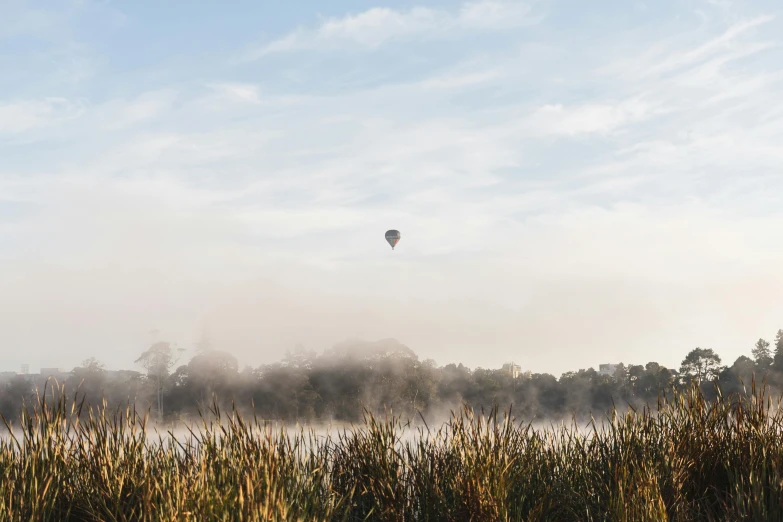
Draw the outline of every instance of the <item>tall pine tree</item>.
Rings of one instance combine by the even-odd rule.
[[[775,347],[773,363],[772,367],[776,370],[783,372],[783,329],[779,329],[775,341]]]
[[[769,369],[772,364],[773,360],[769,347],[770,343],[765,340],[760,338],[757,342],[752,350],[752,354],[757,366],[761,369]]]

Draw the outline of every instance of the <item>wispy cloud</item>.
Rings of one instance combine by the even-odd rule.
[[[723,63],[761,51],[779,43],[769,42],[753,42],[750,46],[740,41],[741,37],[750,33],[755,29],[777,19],[772,15],[765,15],[734,22],[718,35],[692,48],[683,48],[679,42],[656,42],[650,49],[635,57],[629,57],[601,67],[601,71],[621,75],[629,79],[644,80],[684,71],[694,66],[708,64]],[[671,47],[672,43],[678,46]]]
[[[436,39],[451,36],[458,31],[490,31],[514,28],[539,22],[542,15],[535,14],[531,5],[515,0],[502,1],[496,0],[478,0],[464,4],[455,12],[423,7],[414,7],[406,11],[378,7],[359,13],[325,20],[316,30],[300,29],[248,53],[246,59],[258,59],[271,54],[308,49],[353,48],[375,48],[387,42],[412,38]]]
[[[95,115],[106,129],[113,130],[120,130],[156,119],[172,108],[177,100],[177,92],[172,89],[162,89],[143,93],[130,100],[116,99],[105,103],[95,108]]]
[[[261,102],[258,85],[237,83],[219,83],[211,85],[212,89],[220,96],[245,102],[253,103],[255,104]]]
[[[561,104],[551,105],[546,105],[537,109],[526,117],[523,125],[529,134],[536,136],[555,135],[573,136],[596,133],[604,133],[612,131],[626,125],[637,124],[649,118],[666,112],[665,108],[656,108],[650,103],[639,97],[634,97],[612,104],[588,104],[566,107]]]
[[[21,134],[29,131],[53,126],[57,124],[77,118],[83,114],[84,110],[83,104],[64,98],[56,98],[52,97],[39,100],[22,100],[4,103],[0,103],[0,136]]]

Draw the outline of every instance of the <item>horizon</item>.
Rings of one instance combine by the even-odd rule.
[[[108,368],[127,369],[151,343],[152,333],[189,351],[203,336],[250,367],[275,362],[298,343],[319,353],[343,339],[397,339],[424,359],[497,369],[510,360],[535,373],[560,373],[615,362],[642,364],[652,360],[674,369],[693,347],[711,348],[729,363],[783,327],[783,244],[783,109],[783,25],[778,4],[769,0],[673,0],[583,4],[561,0],[515,1],[289,2],[283,6],[268,2],[166,4],[63,0],[35,3],[12,0],[0,7],[0,98],[0,367],[74,367],[93,355]],[[402,232],[394,251],[383,237],[389,228]]]
[[[559,374],[552,374],[548,372],[537,372],[520,365],[517,361],[511,359],[496,367],[491,367],[479,365],[474,367],[468,366],[457,360],[437,361],[420,357],[415,350],[393,338],[381,339],[373,341],[354,338],[341,341],[321,350],[308,350],[300,344],[290,352],[296,354],[298,349],[313,354],[320,360],[330,357],[329,353],[330,349],[354,345],[354,349],[363,347],[370,348],[375,345],[391,343],[398,347],[411,351],[420,363],[434,361],[436,368],[443,369],[450,365],[461,366],[472,372],[478,370],[503,371],[510,365],[517,367],[520,375],[526,374],[539,375],[547,374],[552,375],[559,379],[569,373],[594,370],[600,374],[602,366],[616,367],[622,364],[626,369],[631,366],[644,366],[650,363],[654,363],[680,374],[683,361],[676,365],[663,364],[655,359],[644,361],[606,361],[584,367],[567,369]],[[92,361],[100,365],[105,372],[134,372],[144,375],[146,371],[141,365],[136,364],[131,367],[108,367],[98,357],[92,356],[79,364],[72,366],[56,367],[52,366],[30,367],[23,363],[18,370],[0,368],[0,373],[14,373],[18,375],[40,376],[44,370],[54,370],[65,373],[71,373],[75,370],[84,367],[84,363]],[[200,348],[193,350],[182,349],[176,363],[172,366],[171,371],[187,366],[189,362],[201,353],[213,352],[231,353],[231,352],[214,347],[208,339],[202,339]],[[743,357],[753,359],[753,353],[741,354],[736,360],[730,361],[724,359],[717,353],[721,360],[722,367],[730,368]],[[254,366],[244,363],[241,359],[237,359],[238,371],[250,369],[255,371],[265,365]],[[282,362],[284,357],[265,363],[273,366]],[[153,344],[166,344],[177,350],[176,345],[165,341],[157,341]],[[770,352],[777,353],[774,343],[769,343]],[[25,374],[25,366],[28,366]],[[782,328],[778,333],[783,332]]]

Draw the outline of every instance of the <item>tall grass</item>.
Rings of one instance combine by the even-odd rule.
[[[363,423],[323,437],[312,429],[292,431],[213,406],[184,437],[152,435],[147,417],[130,406],[117,412],[65,397],[62,388],[52,403],[38,397],[13,424],[3,419],[12,435],[0,441],[0,521],[139,521],[208,520],[231,521],[572,521],[576,520],[647,521],[783,521],[783,415],[763,387],[744,394],[707,401],[696,386],[660,401],[657,410],[615,412],[586,426],[552,425],[544,429],[515,421],[510,413],[458,411],[443,426],[415,428],[390,415],[380,418],[366,411]]]

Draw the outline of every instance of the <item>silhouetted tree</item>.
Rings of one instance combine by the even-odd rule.
[[[720,371],[721,358],[711,349],[696,348],[689,352],[681,364],[681,373],[691,376],[700,383],[707,378],[717,378]]]
[[[202,405],[205,409],[211,404],[213,393],[228,399],[233,396],[231,384],[238,378],[238,360],[228,352],[212,349],[202,351],[193,357],[187,365],[186,373],[191,393],[202,398]]]
[[[756,364],[761,369],[766,370],[770,368],[773,361],[773,358],[769,350],[770,343],[761,338],[756,342],[755,346],[752,350],[752,354]]]
[[[783,329],[779,329],[776,336],[775,341],[775,347],[773,361],[773,369],[779,372],[783,372]]]
[[[260,418],[302,422],[329,421],[360,421],[363,407],[381,413],[386,410],[415,420],[419,414],[433,417],[467,404],[475,409],[513,406],[516,417],[528,419],[569,419],[573,414],[581,420],[600,415],[613,407],[656,405],[659,394],[666,394],[681,384],[678,373],[653,361],[643,365],[619,365],[614,375],[601,375],[592,368],[564,372],[559,379],[549,374],[524,374],[516,378],[502,370],[477,368],[472,370],[461,364],[448,364],[439,368],[432,360],[420,361],[414,351],[392,339],[375,342],[345,341],[319,354],[299,346],[285,354],[280,362],[240,371],[237,359],[229,353],[204,344],[189,361],[170,373],[181,353],[167,343],[155,343],[136,360],[148,372],[107,372],[96,359],[88,359],[73,371],[66,383],[66,393],[80,385],[89,403],[98,403],[104,394],[109,404],[118,405],[124,401],[152,401],[154,391],[158,411],[170,420],[193,415],[211,404],[213,397],[224,410],[233,400],[242,409],[249,410],[252,405]],[[746,393],[744,386],[760,369],[770,376],[769,382],[779,387],[783,380],[783,374],[778,369],[783,353],[782,329],[776,338],[775,355],[768,370],[747,356],[741,356],[729,367],[721,367],[721,358],[710,349],[696,348],[686,355],[680,370],[687,379],[699,381],[708,396],[715,396],[710,380],[716,378],[721,391]],[[34,376],[17,376],[0,380],[0,412],[7,417],[18,415],[22,399],[30,399],[36,387],[42,392],[41,379]],[[754,356],[761,362],[769,348],[759,341]]]
[[[23,404],[30,404],[35,396],[35,392],[32,382],[22,376],[16,376],[5,382],[0,383],[0,413],[10,425],[17,423],[22,410]],[[0,423],[0,429],[4,428],[4,423]]]
[[[169,372],[176,363],[184,349],[175,349],[167,342],[157,342],[144,352],[135,362],[147,370],[148,377],[152,378],[156,381],[157,403],[157,407],[159,418],[162,418],[163,412],[161,391],[163,380],[169,376]]]
[[[81,366],[73,369],[69,378],[67,379],[66,384],[70,384],[71,389],[77,390],[86,397],[87,402],[97,405],[104,397],[104,393],[106,381],[106,373],[105,366],[93,357],[83,361]]]

